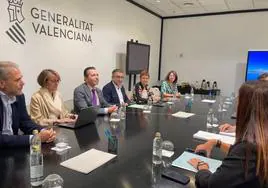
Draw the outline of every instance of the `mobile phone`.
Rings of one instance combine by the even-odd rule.
[[[190,180],[190,178],[189,177],[182,174],[174,170],[170,169],[167,169],[162,172],[162,176],[173,181],[180,183],[184,185],[188,184]]]

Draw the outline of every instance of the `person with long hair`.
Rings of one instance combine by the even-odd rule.
[[[178,77],[176,72],[174,71],[170,71],[169,73],[168,71],[167,77],[166,75],[165,81],[162,82],[161,87],[161,93],[163,98],[174,97],[174,96],[179,97],[180,97],[180,95],[178,91],[177,85]]]
[[[188,161],[191,165],[197,169],[198,171],[195,177],[197,187],[203,188],[208,187],[229,187],[250,187],[254,188],[263,187],[267,187],[268,177],[268,82],[259,81],[245,82],[239,90],[236,126],[236,140],[233,146],[223,143],[217,140],[210,140],[204,144],[197,146],[196,151],[205,150],[209,156],[214,146],[218,147],[227,154],[221,165],[214,174],[209,171],[209,165],[199,159],[195,158]]]

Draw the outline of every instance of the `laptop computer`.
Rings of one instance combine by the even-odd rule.
[[[78,117],[75,123],[76,124],[70,123],[62,123],[58,124],[58,126],[63,127],[65,127],[74,129],[91,123],[94,123],[97,117],[97,111],[95,107],[87,107],[89,108],[82,109],[78,115]]]

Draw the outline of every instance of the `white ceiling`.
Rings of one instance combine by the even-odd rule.
[[[176,16],[188,15],[195,14],[204,14],[209,13],[226,12],[243,10],[266,9],[268,8],[268,0],[132,0],[135,2],[143,6],[159,15],[163,17]]]

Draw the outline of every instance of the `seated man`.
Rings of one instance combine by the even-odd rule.
[[[95,68],[96,67],[86,67],[84,71],[84,80],[85,82],[76,88],[75,87],[74,94],[74,99],[73,97],[74,103],[74,110],[77,114],[78,113],[83,109],[92,106],[101,107],[97,110],[99,114],[106,114],[111,113],[117,110],[117,106],[111,106],[106,102],[100,89],[96,87],[98,84],[99,80],[99,76]]]
[[[118,106],[122,104],[126,104],[130,103],[130,101],[125,92],[125,89],[123,85],[124,74],[122,70],[118,69],[114,69],[112,72],[112,81],[105,85],[102,90],[104,98],[108,103],[117,105]]]
[[[5,147],[25,146],[29,146],[31,137],[32,131],[36,129],[40,131],[39,134],[42,142],[52,142],[55,138],[55,133],[52,129],[50,130],[43,129],[32,121],[29,116],[26,109],[25,100],[24,96],[22,92],[23,87],[24,83],[22,80],[22,75],[18,67],[15,63],[10,62],[6,62],[0,61],[0,98],[1,96],[0,105],[0,148]],[[25,135],[18,135],[19,128]]]

